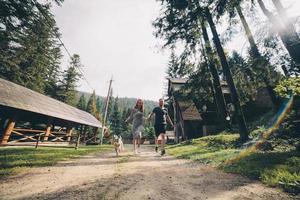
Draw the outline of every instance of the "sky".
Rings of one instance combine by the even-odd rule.
[[[113,92],[114,96],[125,97],[132,97],[153,100],[161,98],[165,91],[166,84],[165,73],[167,66],[169,56],[168,52],[161,51],[159,47],[161,42],[156,39],[153,34],[154,29],[151,24],[159,14],[160,4],[155,0],[65,0],[61,7],[53,6],[53,12],[62,36],[63,41],[70,52],[79,54],[83,65],[84,75],[90,84],[88,84],[82,79],[79,84],[79,91],[92,92],[93,88],[99,96],[106,96],[107,91],[110,78],[113,77]],[[242,52],[247,46],[247,42],[243,34],[239,34],[235,38],[234,42],[229,42],[225,48]],[[300,0],[282,0],[283,4],[289,8],[288,12],[291,18],[299,14],[300,6]],[[271,0],[264,0],[271,11],[273,9],[270,5]],[[68,62],[68,57],[65,56],[63,63]],[[254,30],[254,24],[250,24]]]
[[[165,74],[166,65],[168,61],[168,56],[166,52],[160,52],[159,43],[155,38],[153,34],[152,21],[158,16],[159,10],[159,4],[154,0],[90,0],[86,1],[82,0],[66,0],[61,7],[54,7],[53,11],[62,35],[62,39],[70,53],[77,53],[80,55],[85,76],[91,86],[90,88],[84,80],[80,82],[79,90],[90,92],[92,91],[91,87],[95,89],[98,95],[106,96],[109,80],[113,75],[113,92],[114,96],[125,97],[134,97],[152,100],[158,100],[162,95],[164,90]]]

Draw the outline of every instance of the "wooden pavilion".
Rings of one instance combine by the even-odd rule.
[[[76,141],[78,145],[81,134],[83,143],[87,141],[87,130],[89,129],[93,130],[93,137],[88,140],[96,141],[97,135],[97,131],[101,126],[101,124],[95,117],[88,113],[49,97],[11,82],[0,78],[0,145],[20,144],[24,144],[27,142],[36,142],[40,141],[49,142],[66,142],[68,143]]]

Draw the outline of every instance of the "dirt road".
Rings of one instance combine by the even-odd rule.
[[[116,158],[113,152],[102,154],[86,156],[80,159],[60,163],[52,167],[34,168],[28,171],[1,181],[0,186],[0,199],[105,199],[125,199],[129,200],[152,199],[173,199],[171,200],[182,199],[186,200],[195,199],[263,199],[298,199],[300,198],[290,196],[275,189],[266,187],[259,183],[251,181],[238,175],[227,174],[208,166],[174,158],[170,156],[161,156],[153,151],[153,147],[143,146],[140,154],[134,156],[131,152],[123,153],[120,157]]]

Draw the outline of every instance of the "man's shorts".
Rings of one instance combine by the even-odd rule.
[[[162,133],[166,133],[166,125],[164,124],[159,124],[161,125],[156,125],[154,126],[155,132],[156,137],[157,137]]]

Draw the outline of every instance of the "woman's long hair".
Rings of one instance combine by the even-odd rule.
[[[142,99],[138,99],[134,108],[140,111],[140,112],[144,112],[144,103]],[[141,107],[138,106],[138,102],[141,101]]]

